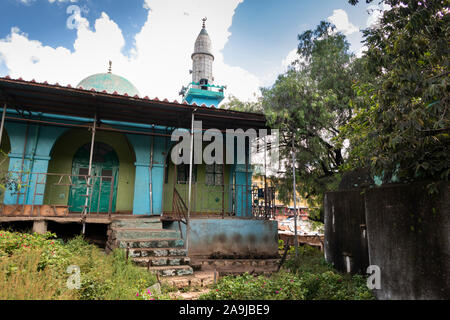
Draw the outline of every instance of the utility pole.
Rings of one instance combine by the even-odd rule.
[[[296,260],[298,257],[298,246],[297,227],[297,216],[296,195],[296,181],[295,162],[296,164],[295,156],[294,139],[295,135],[293,135],[292,140],[292,158],[293,178],[293,190],[294,210],[294,238],[295,254]]]
[[[198,109],[194,109],[192,113],[191,124],[191,130],[190,135],[191,133],[190,150],[189,175],[188,199],[188,209],[187,213],[186,230],[186,250],[188,253],[189,243],[190,223],[191,199],[192,180],[193,164],[194,142],[194,112]]]

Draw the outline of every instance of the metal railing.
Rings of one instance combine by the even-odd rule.
[[[0,196],[0,214],[7,215],[21,215],[40,216],[44,214],[41,211],[44,206],[46,211],[51,210],[50,215],[67,215],[70,213],[82,213],[85,201],[81,201],[83,204],[79,210],[74,209],[70,202],[74,202],[74,197],[78,196],[85,197],[89,194],[86,209],[87,214],[96,213],[103,213],[111,215],[114,210],[114,198],[115,176],[95,176],[81,175],[49,173],[32,173],[24,171],[11,171],[7,172],[0,172],[1,180],[6,188]],[[101,205],[102,196],[104,197],[108,196],[108,201],[106,207]],[[89,187],[91,192],[86,192]]]
[[[191,213],[196,214],[217,214],[226,216],[233,215],[234,211],[232,210],[233,196],[229,185],[209,185],[198,183],[193,183],[191,188]],[[189,187],[188,184],[181,183],[177,183],[173,191],[172,202],[172,211],[176,211],[177,208],[180,213],[182,207],[187,213]]]
[[[0,196],[0,214],[5,215],[39,216],[44,215],[67,215],[71,213],[82,213],[85,207],[87,214],[112,214],[115,210],[115,176],[92,176],[89,185],[89,175],[60,174],[54,173],[32,173],[24,171],[11,171],[9,172],[0,172],[1,181],[7,188]],[[211,215],[225,217],[235,217],[259,219],[271,219],[275,218],[274,193],[274,187],[270,186],[266,195],[263,185],[254,184],[250,185],[236,185],[232,184],[216,185],[208,185],[201,183],[192,183],[191,214],[196,215]],[[171,208],[169,209],[176,220],[186,221],[188,192],[188,184],[176,184],[175,190],[166,190],[171,198]],[[76,197],[80,197],[77,202],[82,204],[74,208],[73,204]],[[87,195],[88,199],[86,207],[84,199]],[[90,193],[87,192],[87,188],[91,188]]]
[[[268,184],[266,185],[262,182],[254,182],[251,187],[252,197],[252,214],[255,218],[264,219],[275,219],[276,215],[275,188],[273,185]]]
[[[191,216],[210,216],[235,217],[259,219],[272,219],[275,217],[274,194],[274,187],[268,188],[269,192],[266,198],[270,199],[267,206],[261,200],[261,189],[255,185],[235,185],[231,184],[219,185],[206,185],[202,183],[193,183],[191,193]],[[166,192],[173,192],[172,197],[171,206],[164,214],[172,217],[176,220],[185,221],[188,204],[188,184],[177,184],[174,190]],[[269,193],[273,194],[270,197]]]

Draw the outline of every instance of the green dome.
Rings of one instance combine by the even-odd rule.
[[[105,91],[111,94],[115,92],[123,96],[126,92],[130,96],[140,95],[136,88],[131,82],[124,78],[110,73],[102,73],[100,74],[95,74],[88,77],[81,81],[77,86],[77,88],[81,87],[84,89],[89,90],[93,89],[100,92]]]

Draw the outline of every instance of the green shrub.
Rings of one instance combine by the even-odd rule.
[[[231,276],[223,277],[213,288],[209,293],[200,296],[200,299],[207,300],[280,300],[285,299],[296,300],[300,300],[304,299],[304,290],[301,286],[299,279],[288,273],[282,272],[271,277],[267,277],[261,276],[255,277],[247,273],[238,277]]]
[[[145,270],[134,265],[127,259],[123,250],[115,250],[110,256],[97,247],[86,242],[82,236],[75,237],[66,243],[56,239],[56,235],[49,233],[44,235],[34,234],[25,234],[0,230],[0,263],[2,275],[0,279],[0,288],[4,288],[2,298],[6,299],[15,297],[27,299],[54,299],[63,298],[92,300],[140,299],[135,294],[156,283],[156,277]],[[81,288],[76,290],[68,290],[66,283],[69,276],[66,272],[68,265],[78,265],[81,273]],[[47,293],[43,295],[40,289],[44,284],[45,288],[54,288]],[[36,262],[36,271],[26,262],[30,260]],[[22,287],[28,290],[29,294],[23,292]],[[20,289],[16,283],[21,283]],[[28,270],[25,275],[24,270]]]
[[[329,263],[326,262],[321,252],[315,248],[308,246],[301,246],[299,252],[297,260],[292,252],[291,256],[286,262],[283,270],[269,277],[263,276],[256,277],[246,274],[237,277],[229,276],[220,279],[218,283],[214,285],[211,291],[201,296],[200,299],[213,300],[269,300],[273,299],[278,300],[350,300],[373,299],[374,297],[367,287],[365,277],[357,275],[353,276],[349,275],[343,275],[334,270]]]

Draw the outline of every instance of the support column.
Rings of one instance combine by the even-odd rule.
[[[47,232],[47,228],[48,224],[47,221],[43,220],[37,220],[39,221],[34,221],[32,231],[34,233],[40,234],[44,234]]]
[[[252,218],[252,197],[251,193],[252,173],[253,173],[250,166],[246,169],[246,166],[238,164],[234,166],[235,182],[236,216],[244,218]]]
[[[134,194],[133,209],[133,215],[150,215],[150,179],[149,171],[150,167],[150,162],[135,162],[136,169],[135,178]]]
[[[28,191],[26,195],[26,204],[42,205],[44,201],[45,185],[47,178],[45,174],[48,172],[48,168],[49,162],[51,158],[47,156],[35,156],[33,162],[32,170],[30,173],[29,186]]]
[[[22,166],[22,155],[15,153],[11,153],[8,155],[10,159],[8,171],[11,179],[14,181],[20,181],[20,173]],[[19,196],[15,190],[6,189],[4,199],[4,204],[7,205],[22,204],[26,204],[24,195]],[[27,186],[20,186],[21,190],[17,191],[22,193]],[[25,157],[24,163],[24,167],[28,167],[28,161]],[[26,179],[26,174],[22,174],[22,180]],[[24,183],[25,185],[25,180]]]
[[[136,168],[135,178],[133,209],[133,215],[158,215],[162,214],[163,187],[164,177],[164,162],[165,138],[159,137],[155,137],[150,140],[148,136],[127,134],[127,137],[134,149],[136,157],[136,161],[134,164]],[[151,163],[150,154],[152,149],[151,145],[152,141],[154,142],[153,151],[153,165],[150,172]],[[150,202],[150,185],[152,189],[152,206]],[[151,177],[151,185],[150,182],[150,175]]]

